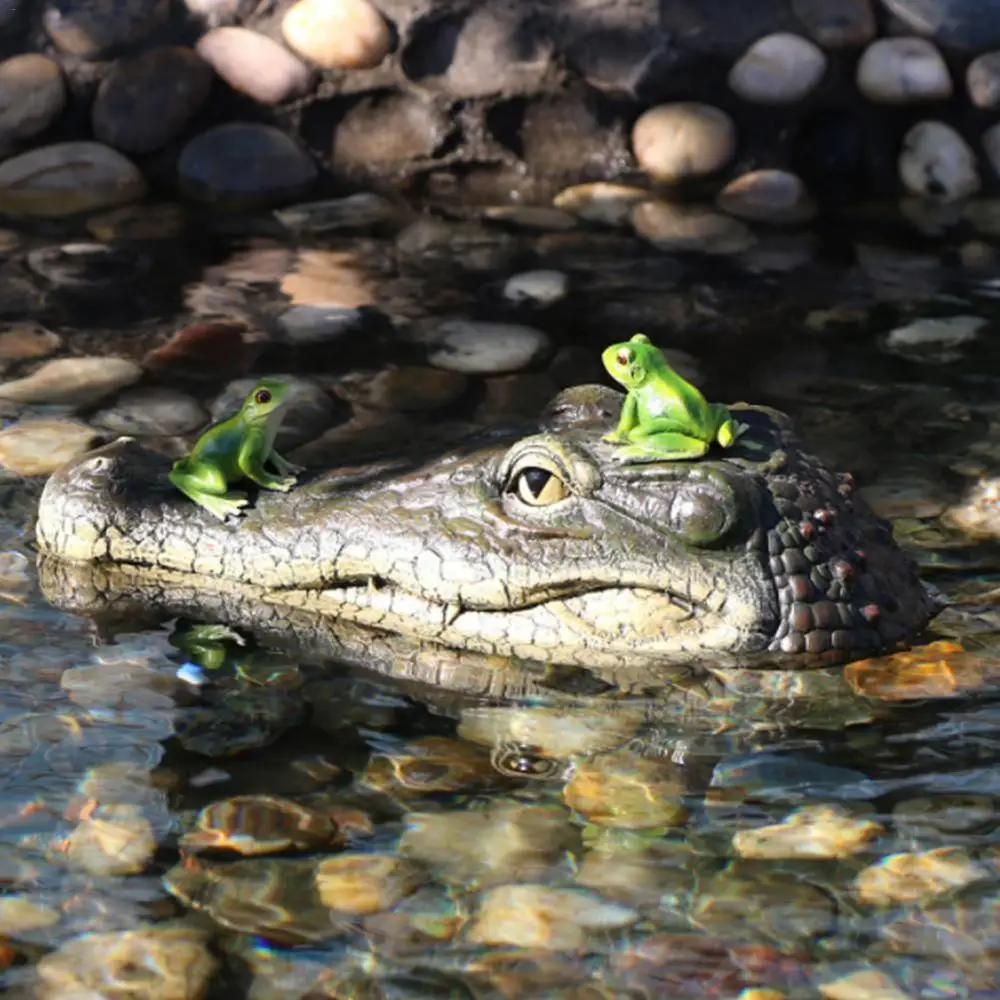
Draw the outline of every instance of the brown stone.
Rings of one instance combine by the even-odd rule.
[[[66,99],[66,88],[59,66],[55,61],[42,55],[29,53],[12,57],[0,63],[0,144],[32,137],[47,128],[63,109]]]

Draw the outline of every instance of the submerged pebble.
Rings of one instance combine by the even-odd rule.
[[[848,857],[861,851],[875,838],[885,831],[879,824],[869,820],[856,818],[843,807],[819,805],[803,807],[793,812],[780,823],[738,832],[733,838],[733,848],[740,857],[765,859],[792,858],[832,859]]]
[[[139,380],[143,369],[133,361],[112,357],[82,356],[62,358],[47,362],[24,378],[0,383],[0,400],[24,404],[36,404],[81,407],[94,403]]]
[[[316,887],[321,902],[335,911],[356,915],[369,915],[390,909],[415,890],[419,884],[416,873],[410,864],[390,855],[346,853],[320,861],[316,871]]]
[[[496,886],[484,895],[474,922],[468,932],[469,940],[476,943],[550,950],[578,952],[586,950],[588,932],[619,930],[638,921],[638,913],[631,908],[603,900],[597,895],[581,890],[552,888],[542,885],[529,885]]]
[[[542,359],[550,351],[550,340],[544,332],[527,326],[454,318],[439,323],[429,335],[428,362],[435,367],[468,375],[487,375],[521,370]]]
[[[991,871],[975,861],[961,848],[943,847],[921,852],[890,855],[860,873],[853,884],[858,897],[864,903],[879,906],[912,903],[924,903],[938,895],[962,888],[974,882],[993,877]]]

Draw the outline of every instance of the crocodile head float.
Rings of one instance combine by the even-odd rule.
[[[299,612],[315,621],[361,626],[444,650],[611,671],[636,664],[760,665],[795,668],[875,653],[918,633],[936,610],[910,559],[895,545],[890,530],[855,492],[850,477],[834,475],[801,449],[786,418],[774,410],[740,404],[730,409],[748,429],[733,447],[692,461],[626,463],[602,436],[614,427],[623,396],[603,387],[586,385],[559,394],[529,433],[476,436],[424,460],[416,457],[351,465],[304,477],[290,494],[259,493],[239,523],[220,523],[168,485],[169,460],[124,437],[74,461],[49,478],[40,503],[36,533],[43,561],[123,572],[145,602],[226,618],[227,602],[240,604],[239,626],[290,620]],[[49,596],[60,577],[48,571]]]

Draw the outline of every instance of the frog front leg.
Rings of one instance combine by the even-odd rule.
[[[728,408],[721,404],[711,404],[715,420],[718,428],[715,439],[722,448],[730,448],[739,437],[749,429],[748,425],[738,422],[732,417]]]
[[[669,418],[660,418],[649,421],[640,427],[636,427],[630,432],[628,445],[619,449],[618,454],[625,459],[665,460],[663,461],[695,459],[702,456],[708,451],[710,443],[686,433],[685,426]]]
[[[633,430],[638,422],[638,404],[634,394],[630,392],[626,396],[622,404],[619,420],[616,430],[602,437],[604,441],[614,443],[628,441]]]
[[[168,475],[169,481],[180,491],[220,520],[224,521],[230,516],[240,516],[241,510],[248,502],[246,494],[238,491],[229,491],[227,480],[221,471],[213,464],[193,461],[189,458],[182,458],[175,463]]]
[[[272,448],[268,457],[268,461],[276,470],[280,476],[287,476],[304,471],[304,467],[291,462],[279,455],[276,450]]]
[[[274,476],[267,472],[264,466],[264,457],[261,446],[262,442],[260,436],[256,434],[249,434],[240,449],[237,460],[238,466],[243,475],[265,489],[287,492],[295,485],[296,481],[295,477],[282,475]],[[273,458],[273,450],[268,457]]]

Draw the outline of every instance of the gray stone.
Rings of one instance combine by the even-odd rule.
[[[182,192],[193,199],[235,207],[252,207],[284,202],[302,196],[314,183],[318,175],[317,166],[303,148],[291,138],[273,126],[252,123],[235,122],[215,127],[197,136],[185,146],[178,163],[178,176]]]
[[[473,375],[486,375],[513,372],[526,368],[546,355],[551,347],[546,333],[527,326],[454,318],[436,324],[427,337],[430,346],[428,360],[431,365],[450,371]]]
[[[1000,44],[1000,21],[995,0],[881,0],[882,5],[910,29],[920,34],[929,36],[943,46],[965,49],[979,49]]]
[[[91,421],[95,426],[117,434],[135,436],[159,435],[170,436],[186,434],[205,426],[209,416],[199,403],[187,394],[169,388],[151,387],[127,391],[121,394],[112,406],[95,414]]]
[[[792,0],[793,11],[809,34],[824,48],[852,47],[867,44],[876,34],[876,22],[870,0]]]
[[[503,293],[505,298],[515,305],[528,305],[538,307],[550,306],[564,299],[568,291],[569,281],[568,277],[564,272],[552,270],[534,270],[513,275],[505,284]]]
[[[979,56],[970,63],[966,72],[966,82],[969,98],[975,106],[985,109],[993,109],[1000,105],[1000,52],[990,52]]]
[[[917,124],[905,135],[899,158],[900,177],[907,189],[916,194],[948,201],[967,197],[976,193],[981,186],[975,154],[965,141],[951,126],[939,121],[925,121]]]
[[[212,82],[212,70],[191,49],[179,47],[159,47],[134,58],[119,60],[100,86],[92,110],[92,125],[96,137],[114,147],[130,153],[149,153],[161,148],[178,135],[201,108],[208,96]]]
[[[296,305],[284,311],[278,319],[290,342],[297,344],[317,344],[335,340],[358,329],[362,322],[363,314],[358,308],[331,304],[325,305]]]
[[[946,63],[932,43],[922,38],[906,37],[881,39],[872,43],[865,51],[857,67],[856,81],[861,92],[871,100],[891,104],[910,103],[949,98],[952,93],[952,83]]]
[[[754,42],[733,66],[728,77],[729,86],[739,97],[751,102],[765,104],[787,104],[799,102],[816,87],[825,73],[827,61],[823,52],[812,42],[799,35],[785,32],[768,35]]]
[[[170,13],[170,0],[49,0],[44,9],[43,22],[46,31],[60,52],[92,59],[100,58],[111,53],[118,48],[140,42],[165,23]]]

